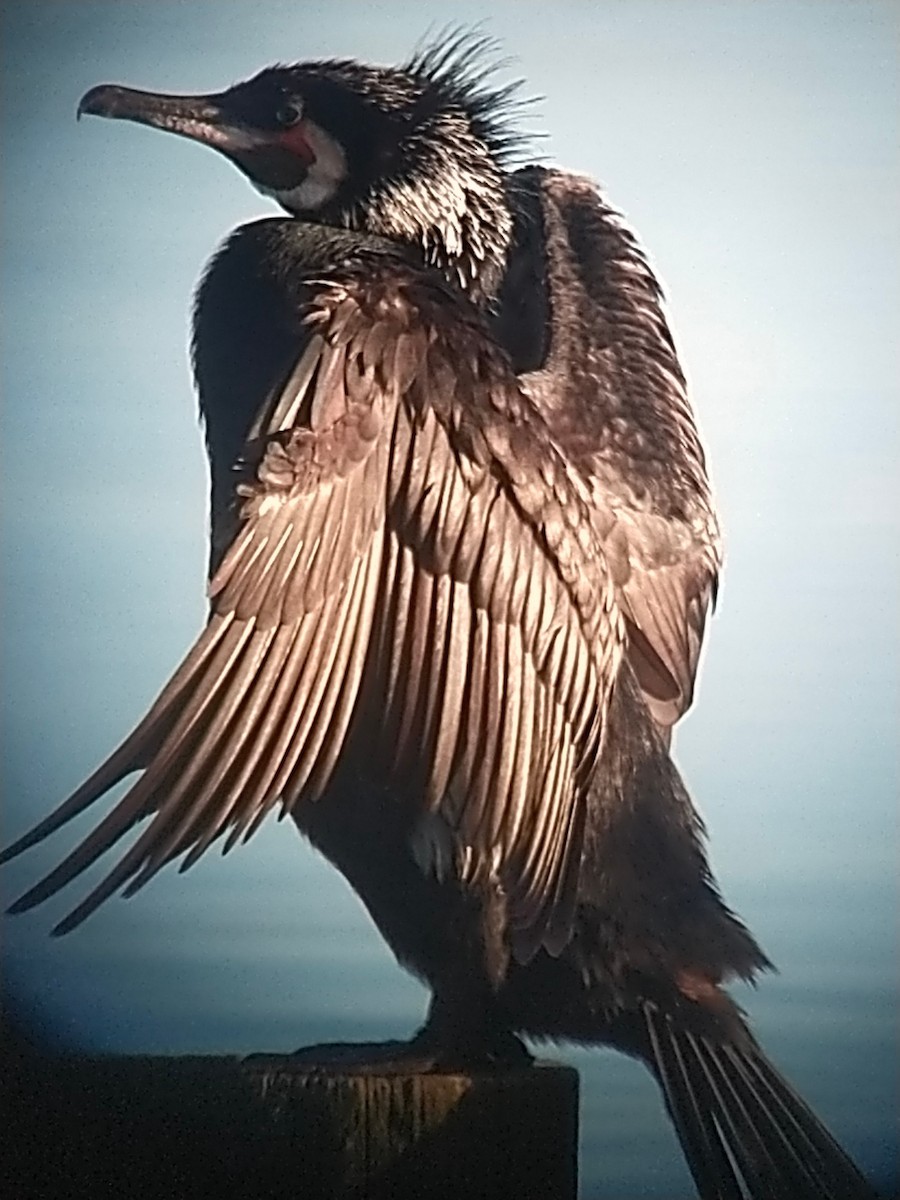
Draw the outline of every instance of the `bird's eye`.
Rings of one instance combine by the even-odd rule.
[[[284,101],[277,110],[275,116],[276,120],[281,127],[287,128],[296,124],[301,120],[303,113],[302,107],[300,103],[296,101]]]

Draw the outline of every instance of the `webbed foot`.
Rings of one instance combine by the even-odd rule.
[[[325,1043],[304,1047],[286,1055],[254,1054],[243,1060],[248,1065],[327,1075],[408,1075],[428,1073],[470,1073],[481,1070],[520,1069],[531,1064],[533,1057],[518,1037],[508,1032],[495,1035],[490,1042],[474,1041],[449,1043],[440,1039],[427,1026],[409,1041],[396,1040],[374,1043]]]

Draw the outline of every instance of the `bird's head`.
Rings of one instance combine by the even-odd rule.
[[[301,219],[371,232],[420,247],[425,261],[438,267],[476,296],[490,295],[499,283],[512,230],[503,174],[519,140],[509,127],[509,111],[516,106],[513,87],[492,90],[486,82],[492,71],[483,67],[485,40],[463,35],[421,52],[402,68],[374,67],[346,59],[271,67],[221,93],[191,96],[164,95],[107,84],[90,89],[81,100],[77,112],[140,122],[213,147],[232,160],[259,190]]]

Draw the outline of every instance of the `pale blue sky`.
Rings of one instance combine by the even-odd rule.
[[[485,18],[530,94],[544,96],[527,121],[542,156],[599,178],[646,242],[667,286],[722,509],[728,558],[696,704],[678,739],[678,757],[712,832],[712,857],[727,897],[747,918],[784,973],[748,1001],[780,1059],[872,1164],[884,1164],[889,1026],[883,1005],[895,988],[891,951],[898,723],[898,322],[900,299],[897,7],[888,3],[686,3],[676,0],[546,4],[201,2],[7,3],[2,8],[2,159],[4,584],[4,841],[21,831],[78,783],[140,715],[202,622],[206,476],[186,354],[190,293],[206,258],[230,227],[269,210],[239,174],[213,153],[138,127],[73,119],[78,96],[99,81],[178,91],[216,90],[272,61],[337,55],[398,62],[428,27]],[[315,863],[289,828],[276,827],[224,863],[213,857],[183,878],[170,871],[128,905],[111,904],[71,939],[49,943],[44,935],[81,890],[6,926],[10,979],[74,1038],[119,1049],[253,1049],[262,1038],[306,1041],[309,1026],[290,1032],[297,988],[327,996],[330,1024],[317,1037],[353,1030],[360,996],[340,983],[363,963],[374,1033],[400,1032],[414,1021],[422,1000],[369,931],[335,874]],[[69,832],[8,869],[2,889],[10,897],[73,844]],[[817,1004],[846,1023],[799,1028]],[[885,1116],[871,1117],[873,1078]]]

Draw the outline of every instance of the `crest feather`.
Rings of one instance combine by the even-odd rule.
[[[455,105],[467,112],[474,132],[485,143],[496,160],[507,169],[527,158],[531,136],[516,127],[523,112],[531,109],[537,98],[522,96],[523,80],[519,79],[503,84],[496,84],[496,76],[510,66],[512,61],[509,57],[502,57],[500,43],[477,27],[473,29],[451,26],[419,45],[402,69],[439,93],[443,102]]]

